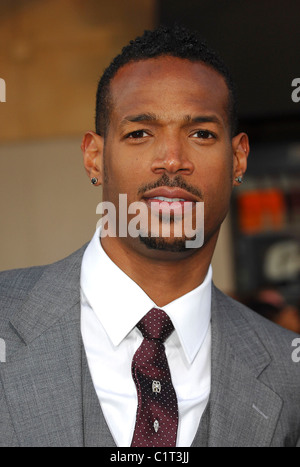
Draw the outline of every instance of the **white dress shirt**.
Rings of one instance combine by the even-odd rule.
[[[135,426],[137,405],[137,392],[131,373],[132,357],[144,338],[135,326],[150,309],[157,306],[142,289],[109,258],[103,249],[99,238],[100,232],[99,227],[83,255],[81,274],[81,332],[93,383],[105,418],[117,446],[122,447],[130,446]],[[177,447],[186,447],[192,444],[209,397],[211,374],[210,362],[211,348],[211,283],[212,271],[211,266],[204,282],[197,288],[170,303],[162,308],[172,320],[175,330],[165,342],[166,353],[178,401],[179,419],[177,442]]]

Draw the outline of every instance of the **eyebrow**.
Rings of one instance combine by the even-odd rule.
[[[207,115],[203,116],[201,115],[193,117],[189,116],[191,115],[186,115],[184,118],[187,124],[198,123],[216,123],[217,125],[221,125],[221,121],[216,115],[212,114],[213,115]]]
[[[144,113],[140,114],[134,115],[129,115],[125,117],[124,118],[121,122],[121,126],[123,126],[131,122],[145,122],[158,121],[159,119],[155,114],[151,113]]]
[[[120,125],[122,127],[132,122],[134,123],[143,122],[159,122],[161,119],[156,115],[152,113],[141,113],[143,114],[132,115],[125,116]],[[201,123],[214,123],[220,126],[222,125],[221,121],[216,115],[212,114],[213,115],[200,115],[193,117],[190,115],[184,115],[183,120],[186,124]]]

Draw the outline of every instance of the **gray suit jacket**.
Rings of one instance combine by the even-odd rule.
[[[0,446],[115,446],[114,442],[102,413],[91,379],[82,343],[80,328],[80,271],[84,247],[67,258],[49,266],[4,272],[0,274],[0,337],[6,344],[6,361],[0,363]],[[276,447],[300,446],[300,364],[292,361],[292,340],[297,336],[271,323],[223,294],[213,287],[212,306],[212,385],[209,403],[203,416],[193,446]]]

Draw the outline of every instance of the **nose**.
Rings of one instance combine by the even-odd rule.
[[[194,169],[194,165],[187,154],[187,150],[179,136],[170,135],[169,137],[165,137],[161,144],[156,148],[157,153],[152,163],[152,171],[156,174],[161,174],[165,172],[172,174],[178,174],[179,171],[182,174],[188,175],[193,173]]]

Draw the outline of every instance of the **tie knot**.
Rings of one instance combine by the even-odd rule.
[[[140,330],[144,338],[149,339],[158,339],[163,342],[170,336],[174,329],[172,322],[168,315],[162,310],[157,308],[152,308],[142,319],[137,325],[138,329]]]

